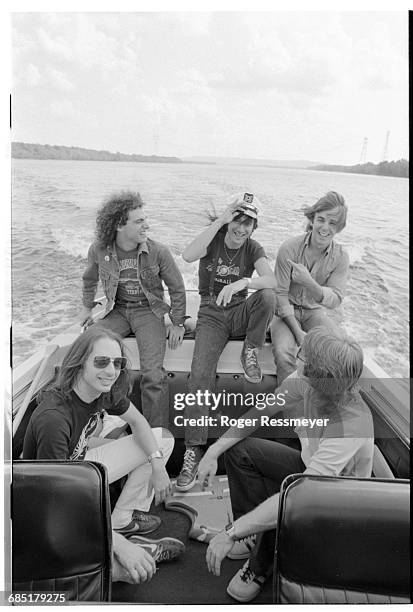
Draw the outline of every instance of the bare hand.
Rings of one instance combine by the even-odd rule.
[[[92,311],[93,310],[88,308],[84,307],[83,306],[82,310],[79,315],[78,320],[81,326],[85,326],[86,327],[90,326],[93,322]]]
[[[155,497],[155,505],[165,501],[170,496],[172,488],[170,480],[162,459],[152,459],[152,474],[148,486],[148,494],[154,489]]]
[[[209,449],[202,458],[198,466],[198,479],[201,484],[203,490],[207,487],[211,487],[215,476],[217,472],[218,462],[217,464],[217,459]]]
[[[182,343],[185,331],[184,327],[172,325],[168,325],[166,331],[166,336],[168,339],[168,347],[174,351]]]
[[[206,555],[206,561],[209,572],[217,576],[220,575],[221,562],[232,549],[234,545],[234,540],[228,536],[228,535],[225,531],[221,531],[210,541]]]
[[[246,280],[243,278],[235,282],[227,285],[222,289],[218,295],[216,300],[216,304],[225,306],[231,302],[232,296],[246,288]]]
[[[236,210],[239,205],[237,199],[234,200],[234,201],[230,203],[219,217],[219,219],[222,223],[222,226],[231,222],[235,216]]]
[[[291,265],[291,277],[293,281],[304,286],[310,286],[314,281],[308,269],[302,264],[294,262],[288,258],[287,260]]]
[[[134,583],[139,584],[142,582],[148,581],[152,578],[156,571],[156,565],[152,556],[143,548],[136,544],[133,544],[119,534],[113,539],[114,547],[114,553],[121,566],[127,571]]]

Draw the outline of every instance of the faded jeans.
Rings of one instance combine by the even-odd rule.
[[[101,462],[107,468],[109,484],[126,475],[128,478],[123,488],[112,514],[112,526],[116,529],[127,525],[131,520],[133,509],[148,511],[154,495],[153,490],[148,493],[148,486],[152,471],[151,465],[148,461],[147,456],[143,449],[139,447],[133,436],[129,435],[88,450],[85,456],[85,460]],[[163,452],[165,464],[170,456],[174,446],[174,438],[168,430],[156,427],[152,432],[157,442],[159,449]]]
[[[302,460],[300,451],[283,444],[274,441],[254,438],[248,438],[236,444],[224,454],[234,520],[253,510],[262,502],[279,492],[282,482],[289,474],[301,473],[307,468]],[[250,568],[257,576],[266,576],[271,571],[274,557],[275,539],[276,529],[271,529],[257,535],[257,543],[250,557]],[[277,517],[278,508],[274,503],[274,516]]]
[[[139,352],[141,379],[141,398],[143,415],[152,427],[168,427],[169,421],[169,392],[166,372],[163,366],[166,347],[166,334],[164,318],[158,318],[148,306],[127,306],[123,307],[115,307],[107,316],[95,323],[95,326],[111,329],[123,337],[129,335],[131,331],[135,336],[137,341]]]
[[[263,289],[257,291],[241,302],[226,306],[218,306],[214,303],[200,305],[195,336],[195,344],[188,387],[188,393],[196,393],[197,390],[213,392],[215,387],[216,369],[219,358],[230,336],[236,336],[246,334],[246,338],[252,346],[260,348],[264,345],[267,328],[272,318],[275,305],[275,292],[269,289]],[[208,437],[208,426],[186,426],[185,431],[185,441],[187,446],[205,445]],[[204,405],[196,405],[192,407],[186,407],[185,418],[197,418],[209,416],[209,407]]]
[[[277,384],[280,385],[286,377],[296,370],[296,356],[298,348],[294,335],[284,320],[275,314],[270,326],[272,344],[272,350],[277,370]],[[310,309],[305,309],[301,307],[294,307],[294,313],[295,317],[303,331],[307,332],[314,327],[321,325],[324,326],[336,326],[325,312],[324,308]]]

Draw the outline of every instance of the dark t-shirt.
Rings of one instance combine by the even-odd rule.
[[[73,390],[71,394],[71,400],[64,400],[56,390],[51,389],[45,393],[44,398],[32,414],[26,431],[23,448],[23,459],[83,460],[88,448],[88,438],[99,433],[102,428],[102,419],[105,411],[110,414],[121,415],[127,411],[130,403],[127,398],[123,398],[114,406],[109,403],[108,394],[104,394],[90,403],[83,402]]]
[[[137,249],[126,251],[116,245],[116,250],[120,268],[120,272],[116,297],[116,304],[120,306],[138,302],[142,305],[150,305],[144,293],[138,277],[137,268]]]
[[[229,249],[224,243],[225,231],[219,231],[208,246],[206,255],[200,259],[199,266],[199,292],[201,296],[209,294],[210,279],[214,264],[215,257],[218,249],[218,258],[213,290],[214,295],[217,296],[225,285],[235,282],[241,278],[246,277],[250,278],[254,271],[254,265],[257,260],[266,256],[264,249],[258,242],[250,238],[246,240],[242,246],[238,249]],[[237,298],[245,298],[249,292],[245,289],[237,294]]]

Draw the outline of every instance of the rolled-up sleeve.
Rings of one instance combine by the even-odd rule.
[[[93,243],[89,249],[87,259],[87,266],[82,276],[83,285],[82,292],[82,299],[83,305],[87,308],[92,308],[97,304],[94,300],[99,280],[99,269],[96,257],[95,246]]]
[[[341,303],[345,295],[349,268],[349,258],[347,253],[343,251],[337,266],[332,272],[327,280],[326,284],[322,287],[323,297],[321,304],[327,308],[332,309],[337,308]]]
[[[283,243],[280,248],[277,255],[274,273],[277,281],[276,295],[277,297],[277,312],[279,317],[283,318],[290,315],[294,315],[294,309],[289,300],[289,294],[291,279],[291,264],[286,260],[294,258],[294,251],[288,246],[290,245]]]
[[[322,440],[317,451],[312,456],[304,472],[306,474],[318,474],[328,476],[339,476],[344,469],[353,458],[364,443],[364,439],[360,437],[358,438],[327,438]]]
[[[160,276],[167,286],[171,304],[170,317],[173,324],[178,325],[183,324],[186,318],[185,314],[186,306],[186,295],[184,282],[180,271],[169,250],[165,247],[159,252],[159,260]]]

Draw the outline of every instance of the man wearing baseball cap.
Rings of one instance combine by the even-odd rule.
[[[263,247],[250,237],[257,226],[259,200],[252,192],[234,195],[231,202],[220,216],[210,215],[211,224],[187,246],[182,255],[184,260],[188,262],[199,260],[199,291],[201,299],[197,322],[195,344],[188,387],[189,393],[214,389],[217,363],[230,335],[246,335],[240,358],[246,380],[252,383],[260,383],[262,375],[257,356],[258,351],[264,344],[266,331],[274,313],[276,281],[268,262]],[[176,488],[181,491],[187,491],[195,485],[198,464],[208,437],[208,427],[198,425],[185,427],[186,450],[182,468],[177,480]],[[185,418],[197,420],[209,415],[209,408],[205,404],[186,408]],[[248,288],[257,290],[248,297]],[[254,269],[258,276],[251,280]]]

